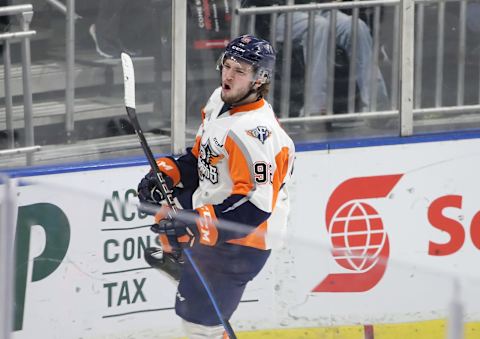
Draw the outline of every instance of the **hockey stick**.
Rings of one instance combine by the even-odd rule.
[[[159,190],[166,198],[166,202],[175,215],[178,211],[178,210],[174,202],[172,192],[168,187],[158,166],[151,150],[147,142],[139,123],[136,112],[135,97],[135,80],[133,63],[129,55],[123,52],[121,55],[124,80],[124,92],[125,98],[124,98],[127,114],[136,134],[138,137],[142,148],[147,158],[149,164],[156,177]],[[171,217],[170,213],[168,217]]]
[[[135,80],[133,62],[128,54],[122,52],[121,56],[124,79],[125,104],[127,113],[130,121],[140,142],[142,148],[147,158],[149,165],[156,175],[158,187],[162,194],[166,197],[166,201],[170,210],[168,217],[173,219],[173,215],[177,214],[178,210],[173,199],[172,191],[168,187],[158,166],[151,150],[144,135],[138,120],[136,112],[135,97]],[[193,268],[205,289],[218,317],[230,339],[238,339],[227,319],[222,315],[219,307],[214,297],[211,289],[207,281],[206,281],[192,257],[189,249],[186,248],[182,250],[192,265]]]

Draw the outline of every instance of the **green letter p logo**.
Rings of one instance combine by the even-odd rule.
[[[63,211],[58,207],[52,204],[46,203],[40,203],[31,205],[19,207],[15,245],[16,268],[15,277],[15,298],[14,331],[22,330],[23,322],[29,263],[30,240],[32,226],[39,226],[43,228],[46,236],[45,244],[43,252],[32,261],[32,275],[31,282],[35,282],[43,279],[56,270],[64,258],[68,249],[70,238],[70,226],[67,218]]]

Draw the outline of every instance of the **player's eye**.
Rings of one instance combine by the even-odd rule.
[[[235,73],[239,75],[245,75],[246,73],[247,72],[243,69],[237,69],[239,68],[235,69]]]

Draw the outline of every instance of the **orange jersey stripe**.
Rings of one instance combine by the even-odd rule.
[[[250,171],[247,161],[242,151],[234,141],[231,137],[227,137],[224,146],[227,151],[229,155],[229,167],[230,175],[233,185],[231,193],[232,195],[235,194],[247,195],[252,189],[254,185],[251,178]]]
[[[180,179],[180,172],[176,164],[172,159],[168,158],[160,158],[156,160],[157,165],[161,172],[167,175],[173,180],[173,184],[176,185],[179,183]]]
[[[215,225],[217,222],[217,218],[214,210],[212,205],[206,205],[196,209],[200,215],[196,222],[198,228],[200,240],[199,238],[199,243],[209,246],[215,246],[218,240],[218,231]]]
[[[266,249],[265,236],[267,230],[268,222],[267,220],[261,224],[251,233],[247,236],[243,238],[230,240],[226,242],[228,243],[235,244],[239,245],[252,247],[260,249]]]
[[[276,169],[273,178],[273,191],[272,208],[272,212],[275,207],[278,194],[281,186],[286,176],[288,171],[289,159],[289,151],[288,147],[283,147],[280,152],[276,155],[275,159],[276,165]]]

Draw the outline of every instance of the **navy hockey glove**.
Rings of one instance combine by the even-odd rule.
[[[161,219],[155,224],[151,226],[151,230],[155,233],[158,233],[160,238],[160,242],[164,251],[168,253],[179,254],[184,247],[189,247],[193,246],[195,239],[198,235],[197,227],[194,225],[190,226],[181,221],[174,219]]]
[[[140,182],[137,189],[138,195],[140,202],[154,204],[158,205],[162,205],[162,203],[166,198],[159,189],[157,185],[157,181],[156,174],[150,170]],[[166,175],[162,175],[170,191],[173,187],[173,179]]]
[[[214,210],[212,205],[206,205],[193,210],[183,210],[183,213],[192,213],[195,221],[189,224],[177,219],[174,214],[172,218],[166,216],[171,215],[169,206],[164,206],[159,210],[155,216],[155,224],[150,227],[152,231],[159,234],[160,242],[166,252],[180,252],[182,248],[192,246],[197,242],[203,245],[210,246],[214,246],[217,244],[219,237],[217,226],[218,221],[215,215]]]

